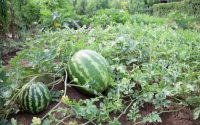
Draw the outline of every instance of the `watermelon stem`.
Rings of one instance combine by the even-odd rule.
[[[49,115],[62,103],[62,99],[60,99],[59,103],[56,105],[48,112],[40,119],[43,120]],[[68,83],[67,82],[68,75],[66,69],[64,69],[65,71],[66,76],[65,74],[64,86],[65,88],[64,87],[64,92],[63,96],[66,96],[67,86]],[[69,83],[70,84],[72,81]]]
[[[64,122],[65,118],[66,119],[72,116],[70,115],[69,115],[65,117],[59,121],[56,125],[60,125],[60,123],[66,124]]]
[[[166,113],[177,112],[185,108],[187,106],[184,106],[180,108],[175,110],[170,110],[162,111],[158,113],[159,115],[163,113]]]
[[[133,103],[136,99],[135,99],[133,100],[132,100],[126,108],[117,118],[118,120],[123,114],[127,114],[126,113],[129,108]]]
[[[67,87],[72,87],[70,86],[79,87],[85,87],[83,86],[71,84],[71,83],[75,81],[73,80],[68,83],[67,84],[68,73],[67,75],[67,70],[65,69],[64,68],[65,72],[65,78],[63,77],[60,79],[54,82],[55,83],[61,83],[59,82],[63,81],[64,78],[64,92],[63,96],[66,96],[67,92],[66,94],[67,90]],[[55,111],[56,108],[62,103],[62,99],[60,99],[60,100],[57,105],[56,105],[48,112],[40,119],[43,120],[48,116],[54,111]],[[70,114],[69,116],[67,116],[60,120],[60,122],[58,124],[62,123],[64,120],[71,116]]]
[[[50,86],[52,86],[51,91],[52,91],[55,85],[57,85],[63,81],[63,77],[61,77],[61,78],[55,81],[48,84],[47,83],[48,88]]]
[[[90,120],[85,123],[81,125],[86,125],[90,123],[94,124],[92,125],[97,125],[91,120]]]

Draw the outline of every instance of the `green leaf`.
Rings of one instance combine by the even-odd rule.
[[[198,107],[194,109],[193,112],[193,119],[196,120],[199,118],[200,114],[200,107]]]
[[[109,121],[108,125],[121,125],[121,124],[118,120],[117,118],[113,118],[115,119],[111,121]]]
[[[143,118],[143,121],[144,123],[148,122],[152,123],[153,122],[162,122],[161,118],[160,118],[159,114],[156,113],[158,112],[153,112]]]
[[[50,123],[51,123],[49,119],[48,120],[47,118],[43,120],[42,125],[50,125]]]
[[[186,101],[189,105],[194,106],[196,107],[200,105],[200,96],[189,96],[186,100]]]
[[[60,98],[63,94],[64,93],[62,89],[61,91],[52,91],[50,92],[52,99],[52,101],[57,102],[59,102]]]
[[[12,125],[17,125],[17,120],[13,118],[11,120]]]
[[[139,108],[140,107],[136,104],[138,103],[134,103],[131,108],[131,109],[128,114],[127,117],[128,115],[128,119],[133,121],[134,123],[138,118],[142,117],[141,116]]]

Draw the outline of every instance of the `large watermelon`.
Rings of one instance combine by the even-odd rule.
[[[72,79],[74,79],[76,84],[81,86],[83,87],[77,87],[85,93],[88,94],[95,94],[100,93],[107,89],[111,82],[112,77],[111,76],[110,66],[109,65],[105,58],[96,52],[91,50],[81,50],[77,52],[76,52],[71,58],[68,63],[68,68],[69,74]]]
[[[22,108],[27,111],[33,113],[33,114],[38,113],[44,110],[48,105],[51,100],[51,97],[50,92],[47,86],[40,82],[34,82],[29,85],[25,85],[22,92],[19,97]]]

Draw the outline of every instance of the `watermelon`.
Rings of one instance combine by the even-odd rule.
[[[25,85],[22,92],[21,93],[19,97],[19,100],[22,107],[25,111],[35,114],[43,111],[49,104],[51,100],[51,97],[50,92],[47,86],[41,82],[34,82],[29,85]]]
[[[68,70],[70,78],[73,79],[75,84],[82,87],[76,87],[83,92],[87,94],[94,95],[102,92],[108,88],[110,86],[112,78],[110,67],[106,59],[101,55],[94,51],[90,50],[80,50],[73,55],[68,62]]]

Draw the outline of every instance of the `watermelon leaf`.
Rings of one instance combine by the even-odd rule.
[[[196,120],[199,118],[200,114],[200,107],[198,107],[194,109],[193,112],[193,119]]]

